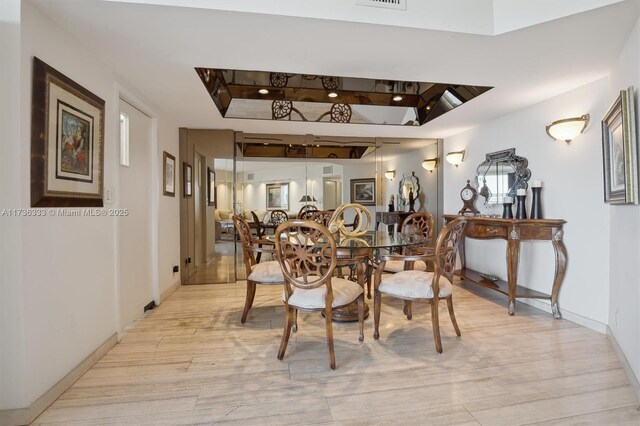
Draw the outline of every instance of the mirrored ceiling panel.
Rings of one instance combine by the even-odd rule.
[[[337,123],[420,126],[488,91],[491,87],[454,84],[384,80],[257,71],[229,70],[206,68],[195,68],[197,73],[203,82],[214,103],[224,118],[256,119]]]

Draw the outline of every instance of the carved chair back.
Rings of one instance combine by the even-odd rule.
[[[316,211],[311,214],[311,215],[309,219],[326,227],[328,227],[328,226],[333,215],[333,211]]]
[[[279,225],[287,221],[288,219],[288,215],[285,211],[281,210],[275,210],[271,211],[269,222],[270,224]]]
[[[302,206],[298,213],[297,218],[299,219],[306,220],[310,219],[310,218],[313,213],[313,212],[318,211],[317,207],[313,205],[305,205],[303,206]]]
[[[293,287],[307,290],[325,285],[327,289],[325,299],[326,306],[331,306],[333,299],[331,284],[331,278],[337,262],[336,253],[336,244],[334,238],[325,226],[316,222],[308,220],[289,220],[278,227],[275,232],[276,257],[282,269],[285,282],[285,292],[287,302],[293,291]]]
[[[265,228],[262,227],[262,222],[254,211],[251,211],[251,216],[252,214],[253,221],[256,227],[256,234],[259,239],[263,237],[264,236]]]
[[[435,271],[436,277],[441,276],[445,276],[452,284],[456,265],[456,260],[459,249],[460,242],[463,236],[464,229],[467,223],[467,219],[463,218],[457,218],[451,222],[443,229],[438,237],[436,245],[436,254]],[[438,294],[436,288],[434,288],[434,294]],[[438,280],[434,279],[435,284]]]
[[[243,259],[248,272],[251,270],[251,266],[256,264],[256,258],[253,249],[253,238],[250,225],[243,219],[237,215],[233,215],[232,218],[234,225],[238,232],[243,251]]]

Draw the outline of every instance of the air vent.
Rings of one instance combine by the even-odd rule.
[[[399,10],[406,10],[406,0],[356,0],[356,5],[365,6],[384,8]]]
[[[254,181],[255,177],[255,174],[253,173],[247,173],[247,181]]]
[[[333,166],[329,165],[331,166],[323,166],[323,174],[325,175],[329,175],[333,174]]]

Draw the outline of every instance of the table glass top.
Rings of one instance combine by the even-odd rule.
[[[358,237],[345,237],[341,235],[336,242],[338,247],[345,248],[359,248],[363,247],[380,248],[388,248],[410,246],[426,243],[426,237],[419,234],[404,234],[400,232],[389,233],[385,231],[370,231]],[[275,236],[271,235],[265,237],[271,241],[275,241]]]

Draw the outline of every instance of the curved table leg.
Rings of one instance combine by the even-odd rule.
[[[520,242],[519,232],[514,227],[509,236],[507,248],[507,269],[508,295],[509,304],[508,305],[508,315],[515,315],[515,300],[517,283],[519,258]]]
[[[567,255],[566,248],[561,238],[557,233],[552,242],[555,253],[555,261],[556,261],[554,278],[551,297],[551,306],[553,315],[555,319],[561,319],[561,316],[558,305],[558,297],[561,285],[566,271]]]

